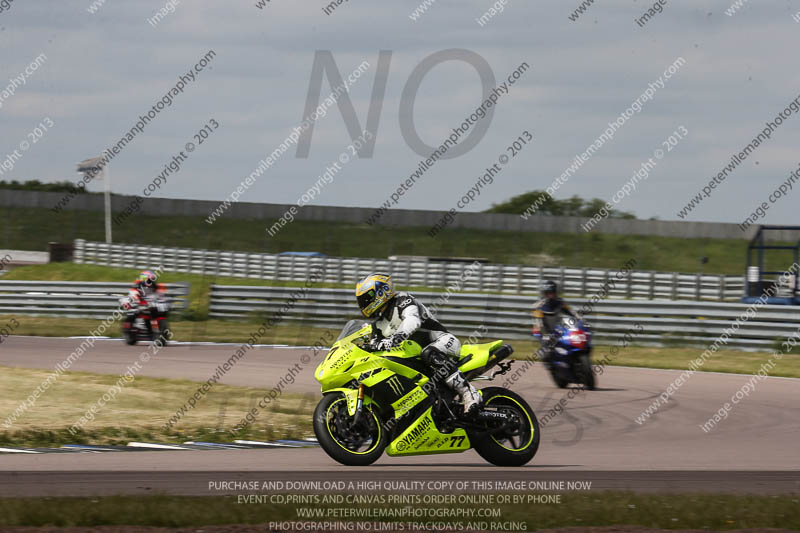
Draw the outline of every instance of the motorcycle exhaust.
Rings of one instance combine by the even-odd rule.
[[[501,362],[511,356],[514,352],[513,347],[509,344],[503,344],[491,353],[486,366],[480,369],[475,369],[464,376],[470,381],[487,380],[492,380],[498,374],[503,374],[507,372],[510,367],[511,361],[501,365]],[[499,365],[504,370],[496,372],[491,376],[481,376],[481,373],[487,372],[492,368]]]

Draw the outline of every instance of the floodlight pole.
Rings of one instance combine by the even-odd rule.
[[[110,174],[108,166],[107,164],[103,169],[105,205],[105,229],[106,243],[111,245],[112,241],[111,211],[111,197]]]
[[[102,172],[104,183],[105,223],[105,229],[106,243],[111,245],[112,241],[111,216],[111,195],[110,174],[107,163],[110,159],[107,152],[105,158],[99,157],[91,158],[77,163],[77,171],[84,173],[84,180],[91,172],[92,179]],[[92,180],[85,180],[87,182]]]

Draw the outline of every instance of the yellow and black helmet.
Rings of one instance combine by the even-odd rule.
[[[357,301],[362,313],[365,317],[370,317],[383,308],[386,304],[396,293],[390,276],[382,274],[374,274],[367,276],[357,283],[355,292]]]

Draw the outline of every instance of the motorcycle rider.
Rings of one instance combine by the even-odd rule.
[[[156,274],[150,270],[144,270],[138,275],[130,292],[131,298],[142,307],[147,308],[152,319],[159,317],[165,310],[164,302],[166,294],[166,289],[163,285],[158,283]],[[130,320],[135,319],[135,315],[130,318]],[[148,328],[150,327],[148,321]]]
[[[458,369],[455,363],[460,354],[461,343],[454,335],[450,334],[444,326],[430,314],[426,307],[407,292],[396,292],[390,276],[382,274],[373,274],[367,276],[357,283],[355,292],[358,305],[365,317],[374,319],[372,324],[373,334],[377,342],[374,346],[379,350],[387,350],[397,346],[407,339],[417,342],[424,348],[420,356],[426,364],[434,370],[435,374],[452,372],[444,380],[445,384],[459,396],[464,406],[465,413],[478,408],[482,402],[482,396]]]
[[[535,336],[540,336],[541,345],[545,348],[543,358],[544,363],[551,359],[554,342],[553,335],[555,326],[559,323],[562,313],[570,316],[574,318],[578,318],[566,302],[558,296],[558,287],[557,283],[551,280],[546,280],[543,285],[542,294],[543,298],[534,304],[533,312],[534,322],[532,334]]]

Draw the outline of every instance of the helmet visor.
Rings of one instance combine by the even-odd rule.
[[[368,307],[375,299],[375,289],[371,289],[357,296],[357,300],[359,307],[362,311]]]

